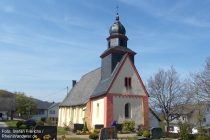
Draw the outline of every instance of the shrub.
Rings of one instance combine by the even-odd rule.
[[[44,122],[42,120],[38,120],[40,121],[37,121],[37,125],[40,126],[44,126]]]
[[[209,140],[209,137],[205,135],[200,135],[202,134],[198,135],[197,134],[196,140]]]
[[[197,134],[188,134],[188,136],[189,140],[195,140],[197,136]]]
[[[92,139],[98,139],[99,138],[98,134],[94,133],[93,133],[89,135],[89,138]]]
[[[46,118],[42,117],[41,120],[41,121],[46,122]]]
[[[33,120],[30,119],[24,122],[24,124],[25,124],[27,128],[34,127],[35,127],[37,123]]]
[[[16,127],[19,128],[21,127],[19,126],[21,126],[25,123],[23,121],[19,121],[16,123]]]
[[[181,123],[180,121],[179,125],[180,131],[179,135],[182,140],[190,140],[189,137],[189,125],[186,123]]]
[[[150,136],[150,131],[146,130],[144,130],[143,133],[143,137],[149,138]]]
[[[71,130],[70,129],[68,126],[64,126],[64,130],[67,131]]]
[[[129,121],[125,120],[123,123],[123,131],[130,131],[128,132],[134,131],[135,122],[133,121]]]
[[[177,133],[172,133],[168,132],[170,133],[165,132],[164,135],[165,137],[172,138],[179,138],[179,134]]]
[[[142,131],[138,131],[137,134],[137,136],[142,136],[143,134],[143,132]]]
[[[83,131],[88,131],[87,124],[87,122],[85,121],[83,129]]]
[[[100,133],[100,129],[94,129],[94,133],[99,134]]]

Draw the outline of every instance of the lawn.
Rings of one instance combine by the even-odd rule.
[[[88,140],[90,139],[80,138],[67,138],[64,140]]]
[[[70,138],[66,138],[65,140],[90,140],[87,138],[79,138],[74,137]],[[137,138],[133,138],[129,137],[130,138],[121,138],[119,139],[128,140],[137,140]]]
[[[19,121],[15,120],[6,120],[5,122],[8,126],[9,127],[16,128],[16,123]]]
[[[65,127],[57,127],[57,135],[63,135],[67,134],[67,131],[63,128]]]

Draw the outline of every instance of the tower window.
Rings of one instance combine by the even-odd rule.
[[[131,77],[125,77],[124,82],[126,88],[131,88],[132,83],[130,82],[132,82]]]
[[[131,116],[131,110],[130,103],[126,103],[125,106],[125,118],[130,118]]]

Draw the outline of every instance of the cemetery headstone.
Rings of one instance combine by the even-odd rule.
[[[102,128],[100,132],[99,139],[100,140],[115,139],[117,139],[117,132],[115,128],[114,127],[111,127],[107,128]]]
[[[162,136],[162,129],[160,128],[152,128],[151,131],[151,137],[154,139],[160,139]]]

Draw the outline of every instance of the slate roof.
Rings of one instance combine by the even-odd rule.
[[[83,105],[88,102],[89,99],[94,90],[98,84],[101,78],[101,68],[98,68],[88,73],[81,77],[81,78],[77,84],[72,88],[66,97],[60,105],[61,106],[70,106]]]
[[[42,109],[47,110],[53,103],[45,101],[40,100],[38,99],[32,98],[32,99],[36,105],[37,109]]]
[[[150,112],[156,117],[159,122],[161,121],[160,117],[156,114],[158,113],[156,113],[150,108],[149,107]]]
[[[93,95],[92,93],[91,98],[95,97],[100,96],[106,93],[112,82],[115,76],[119,70],[122,64],[126,57],[126,53],[122,58],[121,60],[116,66],[110,77],[106,78],[108,79],[101,80],[93,92]]]
[[[59,103],[54,103],[47,109],[50,109],[56,106],[59,106],[61,104]]]
[[[118,47],[112,47],[114,48],[111,47],[103,52],[103,54],[99,57],[103,57],[107,55],[108,54],[110,53],[108,52],[116,52],[121,53],[119,52],[124,53],[130,53],[135,55],[137,53],[135,52],[130,49],[126,47],[120,46],[116,46]]]

